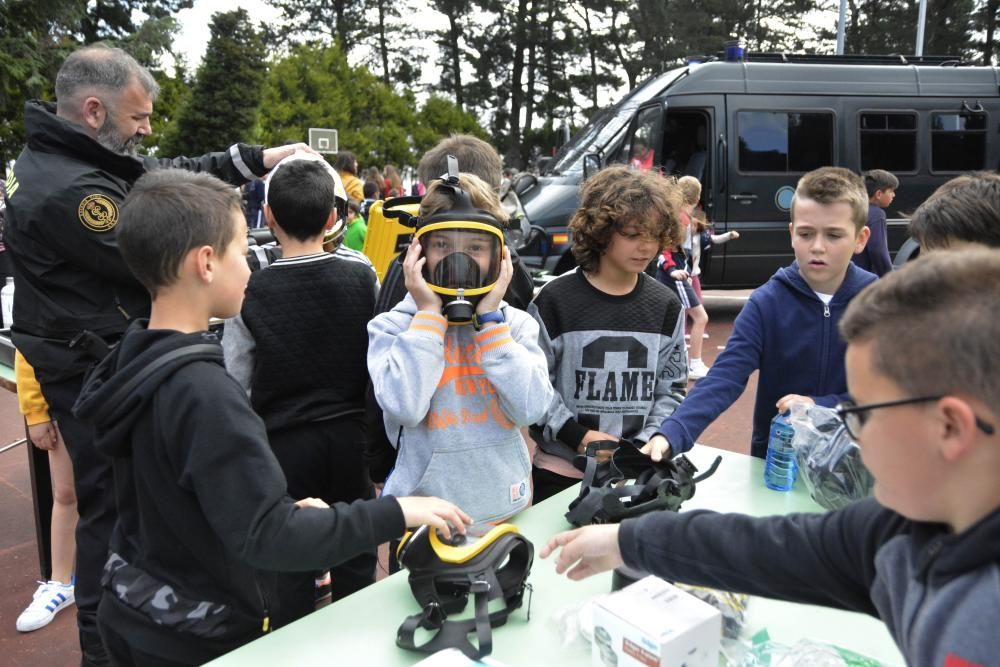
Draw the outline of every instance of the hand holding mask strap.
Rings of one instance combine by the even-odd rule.
[[[623,440],[608,461],[598,464],[592,456],[578,458],[575,462],[578,468],[585,467],[585,475],[580,494],[570,505],[565,516],[569,522],[576,526],[619,522],[624,519],[659,510],[678,511],[681,504],[694,495],[696,483],[714,474],[722,459],[718,456],[710,468],[704,475],[696,477],[697,469],[683,454],[667,461],[654,462],[631,443]],[[630,484],[617,486],[613,484],[623,480],[635,480]]]

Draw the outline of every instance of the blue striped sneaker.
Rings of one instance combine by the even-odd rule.
[[[34,594],[33,600],[29,605],[18,617],[16,623],[16,629],[21,632],[30,632],[48,625],[59,611],[75,603],[74,586],[55,581],[47,582],[38,582],[40,585]]]

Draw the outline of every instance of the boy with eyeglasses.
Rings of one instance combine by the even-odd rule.
[[[960,252],[933,252],[886,276],[853,299],[839,327],[848,344],[846,359],[848,384],[855,402],[838,410],[861,447],[863,459],[875,478],[875,497],[826,514],[800,514],[760,518],[703,511],[652,514],[614,526],[596,526],[555,535],[540,553],[544,559],[560,548],[555,569],[577,580],[624,564],[676,581],[867,613],[884,620],[909,666],[993,665],[1000,648],[1000,484],[1000,434],[1000,321],[995,312],[1000,299],[1000,250],[970,249]],[[960,341],[953,336],[952,326],[964,331]]]

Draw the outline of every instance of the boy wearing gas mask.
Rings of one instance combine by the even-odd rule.
[[[495,192],[477,176],[458,173],[457,164],[451,158],[447,177],[432,183],[421,204],[414,235],[403,264],[407,296],[390,311],[379,315],[369,323],[368,365],[375,396],[383,410],[386,432],[392,435],[398,451],[396,466],[386,481],[384,494],[438,495],[457,502],[478,522],[499,521],[529,506],[531,465],[520,428],[541,418],[552,397],[545,356],[538,345],[538,325],[530,316],[502,301],[513,274],[510,254],[504,243],[503,230],[507,217]]]

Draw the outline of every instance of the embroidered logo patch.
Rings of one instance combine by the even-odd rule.
[[[517,503],[525,497],[527,493],[527,483],[526,480],[510,486],[510,503]]]
[[[110,198],[102,194],[93,194],[85,197],[80,204],[78,210],[78,215],[81,222],[87,229],[97,232],[105,232],[114,228],[118,221],[119,215],[117,204]]]

